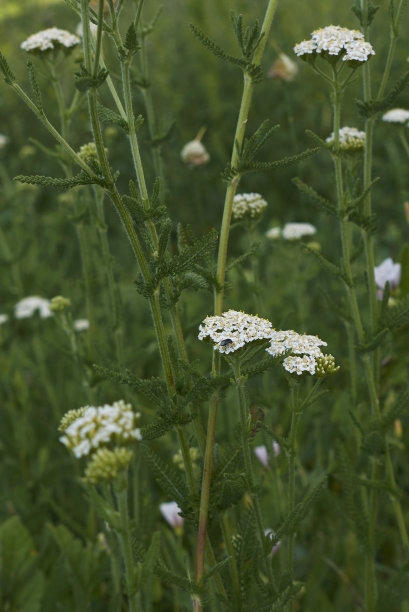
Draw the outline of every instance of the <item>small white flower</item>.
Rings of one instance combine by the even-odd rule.
[[[345,126],[339,130],[339,145],[340,149],[345,150],[360,150],[365,147],[366,137],[366,133],[363,131],[359,131],[357,128]],[[332,132],[330,136],[326,140],[327,143],[332,144],[334,143],[334,133]]]
[[[0,149],[6,146],[9,141],[9,140],[8,136],[4,135],[5,134],[0,134]]]
[[[391,290],[397,288],[400,282],[401,276],[401,263],[394,263],[391,258],[387,258],[378,266],[374,268],[375,278],[375,282],[378,287],[383,290],[385,288],[386,282],[389,282]]]
[[[286,223],[282,231],[282,235],[284,239],[289,240],[296,240],[301,238],[304,236],[314,235],[316,232],[316,228],[312,224],[308,223]]]
[[[279,443],[275,441],[272,442],[274,456],[277,457],[279,456],[281,451]]]
[[[181,510],[176,502],[172,501],[174,502],[169,502],[160,504],[159,508],[162,515],[169,525],[175,529],[180,529],[183,527],[184,519],[180,515]]]
[[[268,454],[267,449],[265,445],[259,445],[261,446],[256,446],[254,449],[254,453],[265,468],[268,468]]]
[[[308,55],[306,56],[312,55],[310,56],[315,55],[316,51],[316,45],[314,41],[312,40],[305,40],[295,45],[294,50],[295,54],[299,57],[301,57],[304,55]]]
[[[277,226],[275,226],[266,231],[265,235],[268,239],[273,240],[280,238],[281,234],[281,228]]]
[[[261,195],[257,193],[244,193],[242,194],[238,194],[234,196],[232,208],[232,216],[234,220],[240,220],[245,218],[256,219],[262,215],[267,206],[267,202],[263,199]]]
[[[9,316],[6,314],[0,314],[0,325],[4,324],[5,323],[9,320]]]
[[[388,111],[382,116],[382,120],[386,122],[397,123],[405,123],[409,121],[409,110],[404,109],[400,108],[396,108]]]
[[[290,373],[300,375],[306,372],[313,375],[323,376],[330,373],[335,373],[339,368],[335,366],[335,362],[333,356],[323,354],[320,347],[328,344],[317,336],[303,334],[299,334],[293,330],[286,330],[276,331],[274,330],[271,337],[270,346],[265,350],[274,357],[285,356],[283,363],[284,369]]]
[[[74,321],[73,326],[75,331],[79,332],[87,330],[89,327],[89,323],[88,319],[78,319]]]
[[[66,49],[70,49],[82,43],[79,37],[65,30],[53,27],[36,33],[30,36],[28,39],[21,43],[20,47],[27,52],[43,52],[62,47]]]
[[[210,160],[210,156],[203,144],[197,139],[193,139],[195,140],[190,141],[182,147],[181,156],[182,160],[187,164],[191,166],[200,166],[205,164]]]
[[[51,302],[47,299],[37,296],[30,296],[19,301],[15,306],[15,317],[18,319],[29,318],[33,316],[36,311],[39,311],[40,317],[43,318],[47,318],[53,316],[50,307]]]

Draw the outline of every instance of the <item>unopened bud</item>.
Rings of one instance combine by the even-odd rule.
[[[205,132],[205,128],[201,128],[195,139],[185,144],[181,152],[181,157],[183,161],[189,165],[194,166],[200,166],[205,164],[209,161],[210,157],[206,149],[202,143],[201,140]]]

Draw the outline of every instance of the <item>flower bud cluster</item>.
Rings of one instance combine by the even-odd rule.
[[[219,316],[208,316],[199,327],[199,340],[210,338],[214,343],[214,350],[218,350],[220,353],[227,354],[234,352],[248,344],[255,341],[269,339],[273,330],[272,325],[268,320],[252,315],[247,314],[241,311],[230,310]]]
[[[142,439],[140,428],[136,428],[136,422],[141,414],[133,412],[131,405],[119,400],[111,405],[107,404],[101,407],[87,406],[78,410],[68,412],[63,418],[60,427],[64,434],[59,440],[70,449],[77,458],[91,455],[98,449],[113,445],[117,446]]]
[[[363,131],[359,131],[357,128],[345,126],[339,130],[339,148],[344,151],[358,151],[364,149],[366,140],[366,133]],[[334,143],[334,133],[332,132],[330,136],[326,140],[326,142],[333,145]]]
[[[129,464],[133,455],[132,451],[124,447],[117,447],[112,450],[102,447],[95,452],[88,463],[84,474],[85,480],[91,484],[95,484],[101,481],[111,480],[115,480],[119,475]]]
[[[65,50],[69,50],[81,43],[81,41],[79,37],[65,30],[53,27],[36,33],[32,35],[26,40],[21,43],[20,47],[27,52],[45,52],[56,49],[62,48]]]
[[[370,56],[376,54],[372,45],[364,40],[364,36],[360,31],[332,25],[327,27],[318,29],[313,32],[310,40],[296,44],[294,48],[296,55],[305,59],[314,59],[318,54],[325,59],[330,60],[340,58],[344,61],[353,66],[368,60]]]
[[[232,208],[232,216],[234,220],[251,219],[259,219],[262,215],[267,206],[267,202],[263,199],[261,195],[257,193],[245,193],[241,194],[238,194],[234,196]]]

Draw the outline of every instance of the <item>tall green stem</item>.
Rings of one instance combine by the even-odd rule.
[[[240,177],[236,176],[229,184],[226,191],[220,235],[216,274],[217,284],[214,297],[214,311],[216,315],[221,314],[223,307],[224,287],[229,234],[230,228],[233,201]],[[243,142],[252,96],[254,84],[252,78],[245,72],[241,103],[234,137],[230,164],[232,168],[236,167],[239,157],[239,153]],[[261,31],[262,39],[254,55],[253,60],[253,65],[259,65],[263,54],[274,15],[279,0],[269,0]]]
[[[128,476],[126,476],[116,490],[116,495],[119,513],[120,529],[118,534],[120,545],[125,567],[125,575],[128,599],[128,604],[130,612],[138,612],[135,595],[132,592],[134,565],[131,544],[131,533],[129,520],[128,497]]]
[[[291,410],[292,410],[288,455],[289,453],[288,470],[288,486],[287,513],[290,514],[294,510],[295,504],[295,476],[296,436],[301,413],[297,411],[297,406],[294,398],[295,394],[293,388],[291,388]],[[294,550],[295,534],[293,530],[290,531],[288,543],[288,571],[290,576],[293,577],[293,560]]]

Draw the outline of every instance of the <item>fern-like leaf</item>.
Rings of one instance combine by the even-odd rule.
[[[188,498],[188,491],[186,485],[183,481],[178,471],[169,463],[165,463],[157,454],[144,444],[142,446],[144,457],[149,465],[159,485],[167,496],[171,499],[177,502],[180,508],[186,507],[186,505]]]
[[[16,77],[15,76],[11,70],[7,61],[3,54],[0,51],[0,71],[2,72],[3,76],[4,79],[7,84],[11,85],[16,81]]]
[[[319,194],[311,187],[305,183],[296,176],[292,181],[299,191],[304,194],[308,196],[310,200],[311,200],[324,209],[324,211],[338,218],[338,212],[336,206],[331,202]]]
[[[94,176],[92,177],[82,171],[73,177],[67,178],[59,178],[37,175],[26,176],[20,175],[14,177],[14,180],[24,183],[49,187],[53,187],[65,189],[69,189],[81,185],[98,184],[104,187],[105,183],[104,180]]]
[[[380,100],[373,99],[368,101],[356,100],[359,114],[365,119],[387,110],[393,105],[396,99],[407,85],[409,82],[409,71],[408,71],[398,79],[389,94],[384,97]]]
[[[33,64],[29,59],[27,62],[27,66],[29,77],[30,83],[33,93],[34,102],[37,108],[42,115],[43,113],[43,109],[41,93],[36,76]]]

